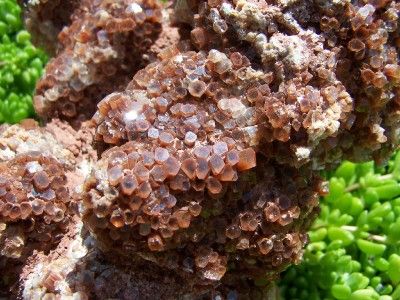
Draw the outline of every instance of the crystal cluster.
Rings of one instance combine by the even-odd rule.
[[[50,63],[37,89],[35,108],[42,118],[60,117],[73,123],[92,116],[94,138],[99,157],[93,167],[84,167],[87,178],[72,202],[83,222],[82,236],[93,238],[93,248],[99,247],[109,262],[119,268],[130,266],[132,271],[152,266],[148,276],[171,271],[200,295],[208,291],[233,299],[255,289],[252,279],[260,286],[265,286],[289,264],[299,262],[307,238],[306,231],[318,211],[318,197],[326,191],[316,171],[333,166],[343,159],[384,161],[391,150],[399,144],[400,105],[399,28],[398,24],[399,4],[388,0],[342,1],[186,0],[176,1],[173,19],[180,24],[179,36],[166,34],[161,10],[154,0],[91,1],[83,0],[72,15],[71,24],[59,33],[59,53]],[[67,283],[66,275],[49,273],[40,282],[40,293],[56,297]],[[82,287],[70,287],[70,295],[83,298],[93,294]],[[51,187],[53,173],[47,173],[40,158],[23,161],[36,161],[48,177],[39,176],[39,185],[46,177]],[[16,177],[17,183],[31,184],[37,195],[34,178]],[[91,268],[90,257],[85,259],[76,269]],[[163,35],[170,47],[157,44]],[[106,276],[98,276],[100,282],[98,286],[103,287]],[[75,145],[74,156],[81,154],[81,149]],[[94,278],[93,272],[89,271],[83,278]],[[230,293],[237,288],[239,295]]]
[[[360,109],[360,99],[366,97],[349,87],[370,60],[371,50],[361,60],[351,79],[343,77],[342,67],[344,58],[349,56],[347,43],[338,39],[336,44],[329,43],[327,35],[301,23],[300,2],[267,4],[262,1],[177,1],[175,19],[189,23],[191,43],[198,49],[192,52],[190,47],[171,47],[158,54],[160,60],[137,72],[125,91],[112,93],[102,100],[93,119],[96,124],[96,140],[100,150],[105,150],[85,185],[84,204],[84,220],[104,251],[128,257],[133,261],[142,258],[187,275],[194,274],[193,279],[203,283],[222,280],[226,283],[241,277],[264,277],[267,270],[270,277],[285,266],[300,259],[302,246],[306,241],[304,230],[314,214],[318,197],[324,191],[313,171],[335,164],[344,158],[361,159],[385,157],[386,151],[398,143],[399,107],[397,96],[399,81],[396,51],[397,44],[387,38],[378,49],[385,56],[384,64],[391,66],[393,76],[387,76],[387,83],[378,88],[387,99],[384,106],[372,107],[368,111]],[[370,21],[374,25],[371,32],[387,25],[386,12],[399,9],[393,2],[388,3]],[[315,4],[308,14],[324,15],[324,9]],[[339,2],[338,6],[350,14],[353,5]],[[396,39],[398,31],[397,26],[387,33]],[[348,28],[347,35],[359,35],[355,29]],[[365,31],[371,24],[363,24]],[[368,134],[368,143],[362,138]]]
[[[316,178],[306,170],[298,170],[269,163],[262,154],[257,158],[256,152],[264,143],[267,121],[263,108],[263,96],[256,100],[249,97],[251,90],[260,87],[268,92],[267,77],[263,72],[254,70],[247,59],[234,52],[230,57],[216,50],[205,52],[181,52],[176,48],[171,48],[162,53],[163,61],[150,65],[137,73],[125,91],[111,94],[98,104],[98,110],[93,119],[96,123],[96,139],[106,150],[94,168],[91,177],[85,182],[84,207],[84,220],[105,251],[135,258],[141,257],[186,274],[202,280],[219,281],[229,268],[236,270],[230,276],[262,276],[268,270],[272,272],[300,259],[302,246],[306,241],[305,232],[300,230],[313,212],[321,189]],[[236,62],[237,57],[242,59],[241,65]]]
[[[47,66],[45,74],[38,84],[34,101],[36,112],[43,118],[48,119],[55,117],[71,120],[84,120],[89,118],[93,115],[96,103],[109,93],[114,91],[128,82],[141,65],[142,61],[142,56],[153,43],[161,29],[161,12],[156,0],[130,1],[82,1],[81,5],[71,17],[72,23],[58,34],[59,50],[56,57],[51,60]]]
[[[268,93],[267,77],[264,73],[253,69],[248,61],[234,66],[235,61],[216,49],[208,53],[191,51],[182,53],[174,46],[159,54],[166,57],[160,64],[152,64],[137,73],[124,92],[112,93],[100,102],[93,119],[97,124],[95,139],[106,144],[117,145],[132,140],[176,149],[195,149],[196,156],[205,158],[213,154],[221,156],[233,149],[237,151],[260,143],[261,127],[267,122],[260,99],[249,99],[247,94],[256,87],[264,88]],[[210,141],[214,144],[213,149],[199,148],[199,146],[209,146]],[[214,161],[221,161],[220,157]],[[220,170],[214,173],[219,174]]]
[[[68,184],[67,172],[71,167],[74,160],[74,155],[59,144],[51,133],[38,127],[34,122],[26,121],[20,126],[8,126],[4,125],[0,127],[0,262],[0,267],[2,271],[2,276],[0,280],[0,286],[3,286],[4,281],[12,284],[18,277],[22,264],[27,260],[34,250],[48,251],[57,244],[60,239],[66,232],[72,216],[68,206],[71,199]]]
[[[17,280],[23,266],[31,257],[35,251],[42,251],[46,253],[57,246],[62,237],[69,231],[69,227],[75,218],[76,204],[73,200],[75,193],[80,192],[77,188],[83,181],[89,169],[89,165],[94,156],[90,146],[91,136],[86,132],[88,128],[79,132],[74,131],[69,125],[54,121],[48,124],[46,128],[40,128],[34,120],[25,120],[19,125],[8,126],[4,125],[0,126],[0,267],[2,275],[0,279],[1,297],[7,290],[3,284],[12,286]]]
[[[0,222],[4,225],[0,237],[1,255],[12,258],[19,258],[24,250],[29,250],[23,247],[28,237],[32,241],[37,242],[39,247],[47,247],[56,241],[65,230],[69,219],[67,210],[70,197],[66,182],[65,170],[56,158],[37,152],[20,153],[13,159],[1,165],[0,190]]]
[[[235,49],[250,58],[253,65],[261,67],[266,74],[270,74],[269,89],[264,108],[270,124],[267,135],[269,152],[281,162],[299,165],[312,161],[314,168],[323,168],[337,163],[343,158],[357,160],[378,159],[387,155],[399,141],[399,100],[400,69],[398,59],[400,29],[398,25],[399,5],[396,1],[359,1],[352,4],[348,1],[326,1],[315,3],[310,1],[263,1],[179,1],[176,6],[177,20],[188,22],[191,27],[190,35],[193,43],[198,49]],[[260,92],[254,90],[251,96],[260,97]],[[192,15],[183,19],[182,15]]]
[[[70,25],[71,20],[71,16],[75,9],[79,7],[80,0],[19,0],[20,4],[25,8],[25,23],[26,27],[32,34],[34,43],[43,47],[50,53],[54,55],[57,49],[57,36],[64,26]]]
[[[272,277],[286,265],[300,260],[302,247],[306,241],[305,228],[315,212],[318,196],[323,191],[317,178],[298,170],[259,163],[257,167],[249,171],[240,171],[239,176],[228,181],[222,180],[223,175],[215,177],[209,174],[206,180],[198,179],[201,159],[193,159],[194,179],[187,177],[185,163],[176,166],[175,176],[168,173],[169,167],[168,163],[152,162],[153,166],[143,166],[149,152],[129,143],[119,148],[113,148],[107,152],[96,166],[92,176],[86,183],[84,222],[98,240],[100,248],[115,257],[125,257],[121,259],[126,264],[126,256],[132,261],[136,261],[140,258],[154,262],[161,266],[175,270],[193,280],[218,281],[227,273],[229,278],[263,277],[268,270]],[[210,159],[207,168],[212,170]],[[159,173],[166,174],[160,177]]]

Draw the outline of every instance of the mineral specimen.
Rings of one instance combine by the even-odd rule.
[[[101,248],[107,252],[130,257],[134,261],[141,257],[178,272],[206,282],[220,280],[228,272],[228,277],[263,276],[268,269],[272,277],[287,264],[299,261],[302,247],[306,240],[305,232],[301,229],[313,213],[317,203],[318,193],[322,192],[319,182],[307,169],[301,170],[277,165],[260,154],[257,161],[256,152],[263,146],[264,136],[263,132],[267,122],[261,99],[249,102],[248,91],[264,84],[268,76],[246,64],[238,66],[225,54],[216,50],[205,52],[180,52],[176,47],[161,53],[162,63],[152,64],[137,73],[125,91],[111,94],[99,103],[97,112],[93,119],[97,126],[95,139],[104,146],[121,145],[107,149],[94,168],[91,176],[85,184],[84,205],[84,221],[97,239]]]
[[[232,64],[231,59],[221,52],[214,50],[208,52],[188,52],[180,53],[177,48],[173,47],[160,54],[166,58],[159,64],[152,64],[137,73],[124,92],[112,93],[100,102],[94,120],[97,126],[96,133],[96,140],[113,145],[123,143],[130,140],[141,141],[165,147],[170,146],[177,149],[191,148],[195,145],[204,147],[210,141],[220,142],[214,146],[214,155],[225,155],[229,146],[245,148],[259,144],[259,126],[267,122],[262,106],[247,100],[246,91],[257,86],[264,84],[268,77],[264,72],[254,70],[249,64],[242,66],[240,70]],[[211,148],[207,150],[196,149],[197,156],[206,158],[211,152]]]
[[[67,230],[70,223],[74,216],[74,205],[71,205],[72,195],[75,191],[74,185],[86,176],[81,169],[82,163],[67,146],[60,143],[57,136],[53,133],[58,123],[51,123],[48,129],[41,129],[33,120],[27,120],[20,126],[9,126],[3,125],[0,130],[0,266],[2,270],[1,287],[4,280],[11,282],[16,274],[12,274],[31,255],[34,250],[47,251],[55,247]],[[91,157],[87,152],[85,164]],[[68,137],[64,131],[63,138]],[[85,146],[81,148],[89,149]]]
[[[384,161],[391,150],[399,144],[400,130],[399,3],[387,0],[355,1],[240,0],[176,1],[174,19],[180,26],[182,40],[169,47],[151,46],[161,29],[161,11],[154,1],[133,1],[83,0],[72,16],[72,24],[60,32],[60,53],[47,67],[45,76],[38,85],[35,106],[39,114],[46,119],[58,116],[75,124],[88,117],[97,109],[93,117],[95,145],[100,156],[73,202],[75,210],[82,214],[83,227],[82,236],[93,237],[91,248],[100,249],[113,268],[141,272],[148,264],[150,274],[174,270],[173,276],[182,280],[183,286],[193,288],[195,298],[211,291],[215,297],[258,299],[248,292],[255,289],[253,280],[260,286],[268,284],[289,264],[299,262],[307,238],[306,231],[318,210],[318,196],[326,192],[316,171],[333,166],[343,159]],[[97,286],[87,282],[68,289],[55,288],[66,284],[65,274],[59,265],[54,271],[48,270],[36,289],[25,289],[26,295],[37,294],[51,298],[66,294],[71,297],[95,297],[93,291],[103,290],[106,276],[83,271],[82,278],[100,278]],[[50,174],[39,173],[32,177],[32,188],[40,193],[51,184]],[[69,269],[103,269],[87,256],[68,263]],[[117,287],[114,296],[123,297]],[[177,288],[176,292],[182,297],[185,293]],[[107,275],[119,273],[114,269]]]
[[[93,115],[96,103],[109,93],[126,84],[142,64],[142,56],[153,43],[161,29],[161,11],[155,0],[131,1],[108,1],[82,1],[81,5],[72,16],[72,23],[61,31],[58,37],[60,50],[57,56],[50,61],[46,68],[45,75],[38,84],[34,104],[36,111],[42,118],[47,119],[54,117],[78,121],[85,120]]]
[[[154,262],[161,266],[172,269],[194,281],[198,278],[205,281],[218,281],[227,273],[228,279],[250,277],[254,278],[263,277],[269,271],[271,278],[286,265],[300,260],[302,247],[306,241],[305,228],[315,212],[318,196],[322,191],[317,178],[298,170],[260,162],[254,169],[237,173],[229,164],[225,165],[219,175],[212,175],[212,158],[183,158],[191,152],[177,151],[183,156],[176,158],[174,154],[168,152],[168,159],[163,162],[153,160],[145,166],[144,164],[149,151],[129,143],[121,147],[110,149],[96,165],[91,178],[86,183],[86,187],[84,221],[98,241],[101,249],[117,257],[127,257],[134,262],[141,258]],[[203,172],[203,165],[208,171]],[[304,182],[304,177],[310,178]]]
[[[279,162],[300,165],[311,161],[314,168],[324,168],[337,163],[343,158],[361,161],[372,159],[378,160],[386,158],[388,154],[399,142],[399,98],[400,70],[398,57],[400,29],[398,22],[400,6],[396,1],[324,1],[320,2],[304,1],[192,1],[176,1],[176,20],[188,22],[191,27],[191,40],[198,49],[230,49],[234,48],[249,59],[253,67],[261,68],[266,74],[270,74],[264,108],[270,124],[266,138],[268,142],[268,156],[273,155]],[[255,99],[261,97],[261,93],[255,89],[248,96]],[[234,61],[240,64],[243,60],[240,55],[232,53]]]
[[[12,258],[19,258],[24,250],[29,248],[23,248],[26,240],[28,238],[39,243],[38,245],[47,247],[59,238],[59,234],[63,232],[68,221],[68,214],[67,210],[70,197],[66,184],[67,179],[65,175],[65,171],[60,163],[54,157],[35,152],[30,152],[17,155],[15,159],[11,160],[6,164],[1,165],[2,169],[0,181],[0,205],[1,221],[4,226],[1,236],[1,255]]]

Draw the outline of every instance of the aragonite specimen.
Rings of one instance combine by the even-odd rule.
[[[239,0],[175,1],[174,20],[182,23],[180,36],[191,40],[176,40],[177,34],[164,37],[174,45],[167,47],[154,43],[161,29],[161,10],[154,0],[133,1],[83,0],[72,15],[72,23],[59,34],[60,51],[47,67],[46,74],[38,85],[35,106],[39,115],[48,120],[56,115],[74,124],[93,115],[94,137],[99,157],[92,169],[86,164],[86,173],[91,171],[78,195],[73,197],[74,211],[82,212],[83,230],[89,229],[91,247],[98,247],[114,268],[130,267],[132,271],[149,267],[149,275],[170,271],[200,296],[211,291],[215,297],[258,299],[248,293],[256,285],[264,286],[289,264],[299,262],[307,239],[306,231],[318,210],[318,196],[326,192],[316,171],[334,166],[343,159],[383,161],[399,142],[400,130],[399,3],[390,0],[358,1]],[[96,273],[96,263],[83,257],[73,262],[71,269],[82,270],[83,278],[102,278],[93,286],[89,280],[64,290],[54,288],[73,280],[63,273],[49,270],[40,281],[39,293],[50,298],[66,294],[84,298],[93,296],[93,291],[103,290],[107,276],[119,273],[113,270],[103,276]],[[39,173],[36,185],[43,186],[47,181]],[[81,152],[75,144],[74,151],[74,158]],[[123,297],[115,285],[115,297]]]
[[[73,195],[78,192],[77,186],[83,181],[93,155],[90,145],[78,140],[85,135],[86,142],[90,143],[89,135],[84,132],[76,132],[68,125],[56,121],[49,123],[47,128],[40,128],[34,120],[26,120],[20,125],[0,125],[0,267],[2,276],[0,279],[1,295],[7,291],[3,284],[12,286],[17,278],[19,270],[35,250],[47,252],[56,247],[63,235],[65,235],[74,217],[76,209]],[[73,145],[78,145],[81,153],[77,154]],[[74,138],[70,136],[70,131],[74,132]],[[64,141],[60,142],[61,137]]]
[[[195,1],[176,1],[176,20],[189,23],[191,27],[191,40],[198,49],[230,49],[234,47],[249,58],[253,66],[259,67],[271,75],[269,86],[271,90],[270,103],[265,109],[273,129],[271,140],[279,140],[268,147],[281,163],[302,164],[311,161],[315,169],[337,164],[343,158],[362,161],[372,159],[379,161],[385,158],[395,145],[399,145],[399,98],[400,70],[398,58],[400,29],[398,25],[399,5],[396,1],[324,1],[320,2],[306,1]]]
[[[71,199],[68,185],[67,170],[74,158],[73,154],[62,147],[51,134],[32,124],[26,124],[27,127],[13,126],[1,126],[0,131],[0,263],[1,276],[0,283],[2,293],[9,290],[5,286],[14,284],[18,279],[20,269],[30,256],[34,250],[47,251],[55,247],[63,235],[67,232],[67,228],[72,218],[69,206]]]
[[[56,242],[65,231],[69,221],[68,205],[70,198],[65,170],[58,160],[52,156],[35,152],[26,152],[18,155],[6,163],[1,163],[0,192],[0,222],[3,226],[0,236],[1,255],[10,258],[20,258],[24,251],[32,251],[32,245],[29,245],[28,239],[34,244],[33,248],[46,249]]]
[[[142,258],[187,276],[189,281],[199,280],[202,284],[220,280],[225,274],[228,279],[264,277],[268,272],[270,280],[283,268],[289,264],[300,260],[302,248],[307,239],[304,229],[313,218],[321,189],[318,179],[306,172],[259,162],[256,167],[246,171],[235,172],[229,162],[228,154],[221,156],[222,171],[217,175],[213,175],[213,157],[186,157],[191,151],[166,152],[169,157],[165,162],[158,160],[157,149],[151,151],[149,147],[128,143],[123,146],[109,149],[94,168],[93,174],[85,184],[84,207],[84,222],[98,241],[100,248],[120,263],[135,262]],[[148,162],[148,154],[153,154],[156,160]],[[172,168],[168,161],[176,160]]]
[[[227,272],[231,277],[262,276],[269,270],[271,279],[283,267],[300,259],[302,247],[306,241],[305,225],[312,217],[321,188],[318,179],[305,169],[301,170],[277,165],[261,154],[257,155],[263,144],[268,123],[264,108],[267,97],[261,94],[255,99],[249,96],[254,89],[270,93],[267,84],[269,76],[252,68],[244,56],[240,65],[231,56],[242,56],[235,52],[229,57],[220,51],[180,53],[175,47],[159,54],[164,59],[159,63],[154,63],[137,73],[125,91],[111,94],[98,104],[98,111],[93,119],[97,126],[95,139],[104,146],[122,145],[107,149],[93,169],[91,177],[86,181],[84,189],[84,221],[99,242],[100,247],[107,252],[130,257],[133,262],[140,257],[189,276],[194,273],[192,280],[219,281]]]
[[[72,17],[73,22],[59,33],[60,52],[47,65],[43,78],[38,82],[34,104],[36,111],[42,118],[47,119],[54,117],[78,121],[88,119],[93,115],[96,103],[106,95],[124,85],[128,82],[141,65],[143,56],[153,43],[161,29],[161,11],[156,1],[152,0],[134,1],[82,1],[81,6]]]
[[[48,131],[39,127],[33,122],[28,121],[22,126],[2,126],[0,137],[0,221],[2,228],[0,241],[1,256],[12,258],[22,258],[34,249],[50,249],[65,231],[71,216],[68,207],[71,200],[71,194],[68,185],[67,173],[74,170],[75,158],[73,153],[58,143],[55,137]]]
[[[50,54],[55,55],[58,45],[57,40],[57,36],[64,26],[68,26],[71,22],[71,17],[74,12],[80,5],[80,0],[19,0],[18,2],[25,8],[24,13],[26,27],[32,34],[33,38],[33,42],[39,46],[44,47]]]
[[[168,146],[178,149],[191,148],[195,145],[207,146],[209,141],[216,142],[218,138],[222,144],[218,146],[217,154],[225,154],[228,150],[228,144],[238,143],[234,148],[240,147],[245,148],[258,144],[260,125],[265,124],[266,120],[262,105],[258,105],[246,97],[246,91],[253,87],[258,87],[264,84],[265,93],[268,93],[268,88],[265,84],[268,79],[268,75],[253,69],[248,62],[236,67],[230,58],[223,53],[216,50],[208,52],[194,52],[180,53],[176,47],[171,47],[159,55],[166,56],[162,62],[152,64],[137,73],[125,91],[110,94],[99,103],[97,111],[93,119],[97,124],[95,139],[106,144],[116,145],[129,141],[144,141],[155,145]]]
[[[338,133],[341,125],[351,117],[352,100],[342,84],[334,78],[323,80],[323,88],[310,84],[308,78],[300,74],[281,86],[282,90],[271,90],[275,75],[271,72],[264,72],[253,68],[248,57],[236,51],[226,54],[217,50],[181,53],[173,47],[159,55],[174,55],[165,59],[159,64],[152,64],[137,73],[125,92],[111,94],[99,103],[99,108],[93,119],[98,125],[96,132],[96,139],[107,144],[118,144],[130,140],[147,140],[175,147],[191,147],[196,143],[200,145],[212,145],[216,141],[235,144],[244,149],[251,146],[267,156],[292,165],[299,166],[313,160],[312,151],[323,141]],[[321,57],[317,56],[313,57],[313,62],[325,64],[326,55],[321,52]],[[314,114],[319,114],[319,119],[313,118]]]

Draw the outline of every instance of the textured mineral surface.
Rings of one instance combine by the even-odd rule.
[[[56,121],[49,124],[48,129],[41,128],[32,120],[27,120],[20,126],[8,126],[4,125],[0,127],[0,255],[0,266],[2,276],[0,282],[0,286],[7,285],[13,282],[19,269],[34,251],[48,252],[55,247],[66,232],[76,210],[72,202],[76,184],[83,181],[88,171],[87,165],[95,157],[90,145],[90,141],[85,142],[79,141],[80,134],[76,132],[69,138],[68,133],[74,130],[69,126]],[[73,144],[81,149],[77,158]],[[66,143],[59,142],[60,134]],[[82,133],[81,136],[87,138],[87,134]]]
[[[260,88],[266,95],[269,91],[266,82],[269,76],[252,68],[247,58],[236,52],[229,56],[216,50],[180,53],[177,48],[170,48],[160,54],[162,61],[150,65],[137,73],[125,91],[109,95],[99,103],[98,110],[93,119],[96,124],[95,140],[103,148],[119,145],[106,150],[92,171],[92,176],[85,182],[84,207],[84,221],[99,242],[102,249],[114,255],[143,258],[202,281],[219,281],[227,272],[229,279],[263,276],[269,270],[272,279],[276,271],[300,259],[302,247],[306,241],[305,228],[316,207],[318,195],[323,192],[318,179],[311,174],[308,168],[299,170],[289,167],[279,166],[257,152],[264,146],[265,128],[269,125],[264,109],[265,96],[260,93],[260,99],[251,99],[252,90]]]
[[[62,239],[57,247],[48,254],[39,253],[33,256],[32,262],[25,267],[22,272],[22,279],[23,283],[22,297],[26,299],[54,299],[54,297],[61,297],[61,299],[102,299],[106,298],[127,299],[176,299],[181,295],[191,293],[192,287],[187,285],[178,277],[173,275],[166,277],[156,265],[146,266],[132,270],[132,266],[116,267],[104,261],[104,257],[96,247],[94,242],[90,236],[84,237],[83,222],[75,222],[69,229]]]
[[[22,271],[21,280],[22,285],[21,298],[28,299],[102,299],[106,298],[121,299],[142,299],[146,300],[161,299],[212,299],[227,295],[229,300],[238,299],[238,285],[231,289],[227,288],[223,291],[205,291],[193,285],[189,285],[187,281],[171,272],[165,277],[165,270],[154,264],[143,264],[118,266],[106,261],[104,256],[98,249],[94,240],[85,233],[82,222],[75,222],[64,236],[57,247],[48,254],[38,253],[32,257],[30,263],[26,265]],[[242,294],[245,298],[254,299],[260,298],[260,289],[254,288],[241,289],[247,294]],[[273,296],[273,289],[264,295]]]
[[[82,1],[81,5],[71,17],[72,23],[58,34],[59,49],[57,56],[48,63],[45,74],[38,84],[34,101],[35,110],[43,118],[48,120],[52,117],[59,117],[64,119],[73,120],[79,125],[79,121],[86,120],[93,115],[96,103],[106,95],[125,86],[132,76],[142,65],[142,57],[154,42],[161,30],[162,13],[156,1],[152,0],[136,1],[103,1]]]
[[[186,22],[185,29],[189,26],[191,40],[198,49],[222,49],[226,52],[233,48],[249,59],[252,66],[270,75],[268,94],[263,102],[266,115],[270,124],[269,132],[265,134],[268,141],[268,155],[274,155],[278,161],[296,165],[311,161],[314,168],[324,168],[345,158],[354,160],[381,159],[399,142],[399,34],[398,22],[400,6],[396,1],[282,1],[221,1],[187,1],[176,1],[176,20]],[[260,92],[253,91],[254,98],[261,97]]]
[[[3,184],[1,227],[8,251],[19,254],[26,248],[24,236],[13,244],[7,229],[13,227],[24,233],[25,217],[44,228],[39,235],[51,227],[51,248],[31,255],[20,276],[18,297],[28,299],[100,299],[106,297],[124,299],[266,299],[265,288],[287,265],[300,262],[308,228],[318,211],[318,197],[326,192],[317,171],[334,166],[345,158],[360,161],[372,159],[382,164],[400,141],[399,2],[387,0],[334,1],[260,0],[210,0],[206,1],[176,0],[171,11],[150,0],[137,1],[81,0],[78,5],[73,1],[48,3],[43,1],[27,5],[34,17],[31,30],[43,32],[39,19],[47,20],[55,32],[59,31],[56,55],[36,89],[35,109],[47,122],[56,116],[81,129],[77,131],[57,119],[44,128],[6,127],[0,131],[6,141],[0,156]],[[59,225],[57,208],[70,220],[59,239]],[[47,200],[43,213],[35,214],[32,204],[36,199]],[[30,139],[37,135],[44,146],[32,154]],[[13,144],[9,130],[27,134],[22,142]],[[38,238],[33,224],[28,234],[32,243]],[[70,193],[59,197],[56,188],[64,188]],[[65,11],[64,17],[55,22],[58,11]],[[93,136],[97,157],[89,146]],[[169,24],[169,17],[180,30]],[[81,122],[93,116],[90,123]]]
[[[59,33],[63,28],[71,23],[71,16],[75,10],[79,7],[80,0],[54,0],[50,1],[46,0],[18,0],[19,4],[24,7],[25,21],[26,28],[33,34],[33,42],[46,49],[49,53],[53,55],[56,53],[58,45],[57,41],[57,37]]]

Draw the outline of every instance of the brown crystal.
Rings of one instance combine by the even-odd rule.
[[[137,189],[138,185],[138,183],[135,176],[133,175],[125,175],[121,183],[121,189],[124,194],[129,196],[130,195]]]
[[[258,244],[259,250],[263,255],[267,255],[273,248],[274,244],[273,243],[270,239],[266,238],[262,238],[264,239],[259,240],[257,244]]]
[[[49,186],[50,182],[48,175],[43,171],[38,171],[33,177],[33,181],[35,188],[39,190],[43,190],[47,188]]]
[[[110,6],[107,1],[74,1],[75,10],[70,8],[69,14],[61,14],[51,22],[37,20],[38,15],[36,11],[43,7],[55,7],[62,6],[58,4],[51,5],[43,4],[36,6],[30,4],[28,5],[32,12],[28,23],[35,22],[39,27],[59,23],[59,19],[64,19],[64,25],[57,28],[58,33],[58,44],[56,34],[53,34],[53,48],[58,50],[55,58],[50,61],[43,77],[38,83],[34,103],[37,113],[46,119],[55,116],[77,121],[90,118],[93,114],[97,104],[104,95],[115,90],[115,86],[126,84],[142,64],[141,57],[149,52],[149,48],[160,32],[161,12],[158,4],[154,1],[137,1],[119,2]],[[145,120],[138,120],[135,125],[138,132],[145,132],[150,124]],[[135,14],[131,13],[129,8],[133,5],[141,8],[143,13]],[[53,29],[43,29],[41,38],[48,38]],[[155,90],[158,86],[149,84]],[[110,135],[109,142],[114,139]],[[52,18],[49,15],[43,18]]]
[[[240,227],[238,225],[234,224],[233,224],[228,227],[227,228],[225,233],[228,238],[233,239],[240,237],[241,231]]]
[[[153,235],[148,238],[148,247],[153,251],[162,251],[164,248],[164,243],[162,239],[159,235]]]
[[[205,93],[206,89],[206,85],[203,81],[197,80],[190,82],[188,89],[189,93],[193,96],[199,98]]]
[[[237,164],[238,170],[242,170],[241,171],[250,169],[255,167],[256,165],[256,155],[255,151],[251,148],[248,148],[239,152],[239,160]]]
[[[189,158],[185,160],[182,163],[181,167],[183,171],[190,179],[194,179],[196,175],[196,171],[197,163],[195,159],[193,158]]]

